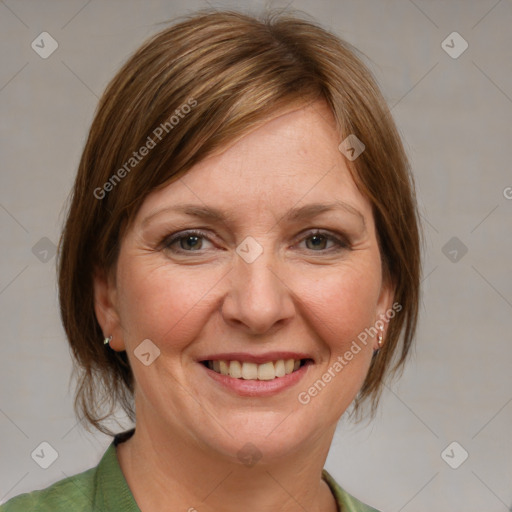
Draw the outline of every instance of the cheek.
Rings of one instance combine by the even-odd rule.
[[[200,268],[177,269],[165,264],[155,265],[140,258],[139,261],[133,260],[134,264],[119,266],[120,293],[119,297],[120,311],[127,344],[133,346],[144,339],[149,338],[161,348],[165,345],[169,350],[181,349],[189,343],[200,330],[205,321],[205,317],[212,306],[213,289],[221,277],[212,272],[206,273]]]
[[[200,265],[183,268],[162,261],[156,262],[153,254],[133,254],[128,250],[121,253],[117,268],[119,312],[127,346],[134,348],[144,339],[150,339],[162,348],[172,351],[181,350],[196,338],[214,310],[220,308],[222,297],[214,288],[219,287],[225,290],[225,279],[229,273],[225,266],[209,267],[207,271]],[[312,268],[307,271],[292,265],[282,270],[284,279],[293,293],[296,304],[296,315],[303,316],[313,329],[313,336],[327,344],[331,352],[342,353],[359,334],[375,322],[377,301],[380,288],[380,259],[370,249],[335,268],[329,266]]]
[[[373,266],[348,266],[342,269],[326,271],[322,277],[308,280],[306,275],[295,281],[296,295],[302,300],[306,313],[314,327],[315,333],[328,345],[331,352],[339,354],[347,349],[360,333],[373,324],[376,320],[378,295],[380,290],[380,277],[375,271]]]
[[[359,335],[374,324],[376,318],[378,297],[380,290],[380,273],[374,263],[366,265],[344,265],[335,271],[331,269],[320,278],[309,281],[303,277],[295,282],[297,287],[302,286],[304,300],[304,310],[315,338],[323,348],[319,370],[308,379],[298,397],[300,403],[310,407],[311,416],[315,415],[327,424],[335,423],[357,395],[367,375],[373,352],[373,343],[371,338],[367,338],[366,344],[358,339]]]

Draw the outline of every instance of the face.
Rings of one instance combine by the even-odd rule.
[[[338,419],[355,397],[366,376],[376,342],[375,335],[362,344],[360,335],[391,307],[392,292],[382,281],[381,262],[371,206],[357,189],[338,146],[340,142],[330,111],[321,102],[276,116],[222,152],[197,164],[183,177],[147,197],[122,241],[114,280],[95,279],[96,313],[105,334],[113,334],[112,349],[127,351],[136,382],[137,425],[143,424],[162,435],[177,437],[231,458],[249,441],[267,457],[280,456],[331,438]]]

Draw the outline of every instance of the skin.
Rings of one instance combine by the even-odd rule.
[[[197,164],[185,176],[147,197],[123,239],[116,268],[110,278],[99,272],[95,278],[96,313],[104,334],[113,334],[112,350],[126,350],[136,379],[136,431],[133,437],[116,448],[121,467],[141,511],[187,510],[260,511],[336,511],[335,502],[321,474],[339,418],[354,399],[365,378],[377,342],[374,337],[306,406],[296,398],[324,374],[365,328],[369,327],[392,306],[392,287],[383,281],[380,256],[370,202],[358,191],[341,152],[332,114],[323,103],[318,102],[280,113],[221,152]],[[239,396],[214,382],[197,358],[223,352],[263,353],[278,350],[308,353],[314,360],[299,383],[271,397]],[[284,216],[293,208],[342,200],[361,215],[340,208],[293,222]],[[183,203],[224,209],[228,215],[223,221],[197,218],[167,209]],[[249,264],[236,253],[236,247],[249,235],[263,247],[263,254]],[[160,355],[147,367],[136,358],[133,352],[144,339],[149,339],[160,349]],[[263,456],[252,468],[242,463],[236,455],[248,442]],[[166,248],[160,243],[174,233],[199,228],[206,238],[183,238]],[[342,245],[314,235],[315,228],[339,238]]]

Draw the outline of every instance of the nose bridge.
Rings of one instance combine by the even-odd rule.
[[[231,273],[230,288],[224,304],[223,311],[226,319],[243,324],[253,332],[264,333],[278,322],[289,318],[293,313],[293,305],[289,291],[278,274],[277,255],[269,248],[265,248],[253,239],[242,242],[237,249],[237,255],[234,261],[234,267]]]
[[[267,301],[277,298],[280,293],[279,279],[277,278],[275,257],[269,250],[260,255],[253,262],[241,261],[237,261],[236,277],[240,279],[240,285],[252,296],[257,296],[261,294],[267,295]]]

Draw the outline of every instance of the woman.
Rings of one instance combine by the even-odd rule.
[[[41,490],[15,497],[0,508],[4,511],[221,511],[241,510],[375,511],[345,492],[323,468],[339,418],[351,406],[356,417],[368,401],[374,414],[385,377],[404,366],[417,322],[420,267],[418,221],[412,180],[400,138],[375,82],[349,45],[307,20],[281,15],[260,20],[234,12],[200,12],[158,34],[137,51],[110,83],[101,101],[83,153],[60,246],[59,285],[62,321],[75,357],[79,381],[75,404],[77,413],[98,430],[116,436],[97,467]],[[103,424],[120,404],[136,428],[116,435]]]

